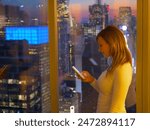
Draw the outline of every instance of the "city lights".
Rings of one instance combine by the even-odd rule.
[[[46,26],[33,26],[29,27],[6,27],[6,40],[26,40],[30,43],[28,44],[37,44],[48,43],[48,27]]]

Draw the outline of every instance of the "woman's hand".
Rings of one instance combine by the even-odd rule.
[[[78,78],[82,80],[82,81],[87,83],[91,83],[96,79],[87,71],[82,71],[81,73],[84,77],[84,79],[81,79],[78,75]]]

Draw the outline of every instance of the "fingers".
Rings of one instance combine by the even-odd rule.
[[[92,82],[94,78],[88,71],[82,71],[81,73],[84,77],[85,78],[81,81],[88,83]]]
[[[78,79],[82,80],[82,78],[77,74],[79,73],[75,73]]]
[[[91,74],[87,71],[82,71],[81,74],[86,78],[91,77]]]
[[[81,72],[81,74],[80,75],[77,73],[75,72],[75,73],[78,79],[79,79],[81,80],[84,81],[86,75],[87,76],[86,72]],[[84,75],[85,75],[85,76]]]
[[[77,74],[79,73],[76,73],[77,78],[83,81],[84,82],[89,83],[93,82],[95,78],[87,71],[82,71],[81,74],[82,74],[84,78],[80,78],[82,77]]]
[[[81,74],[86,77],[88,76],[87,72],[85,71],[84,70]]]

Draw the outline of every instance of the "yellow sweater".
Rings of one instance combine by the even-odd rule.
[[[98,92],[99,93],[97,105],[97,112],[106,113],[124,113],[126,112],[125,107],[125,101],[129,86],[130,86],[132,78],[132,68],[130,64],[131,63],[125,63],[125,64],[118,66],[113,73],[114,74],[108,75],[106,77],[106,74],[107,70],[106,70],[101,74],[99,78],[92,83],[91,84]]]

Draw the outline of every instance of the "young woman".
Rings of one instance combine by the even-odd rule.
[[[96,39],[99,46],[99,51],[107,58],[111,58],[111,63],[109,67],[101,74],[97,80],[87,71],[83,71],[81,72],[84,77],[85,78],[81,80],[84,82],[89,83],[98,91],[99,95],[97,105],[97,112],[101,112],[108,113],[108,112],[113,113],[117,112],[118,113],[124,113],[126,112],[125,105],[126,96],[132,79],[132,60],[131,55],[127,46],[127,44],[123,34],[117,27],[113,26],[108,26],[100,32],[97,36]]]

